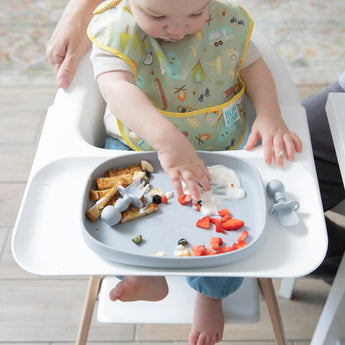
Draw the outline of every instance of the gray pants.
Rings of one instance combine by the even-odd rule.
[[[324,210],[326,211],[332,208],[345,199],[345,192],[339,167],[326,114],[325,107],[329,92],[345,92],[341,87],[338,82],[336,82],[318,93],[308,97],[302,103],[306,110],[314,157],[321,195]],[[311,274],[311,277],[321,278],[331,284],[334,277],[345,249],[345,227],[340,227],[326,217],[326,222],[329,242],[327,254],[325,259],[318,269]]]

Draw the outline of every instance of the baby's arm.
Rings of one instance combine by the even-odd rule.
[[[199,184],[206,190],[210,189],[210,176],[203,162],[198,156],[192,145],[180,131],[155,108],[143,92],[135,85],[135,81],[133,75],[126,71],[114,71],[101,74],[97,79],[103,96],[113,114],[122,122],[139,136],[150,144],[158,153],[158,157],[162,167],[168,175],[171,180],[176,191],[179,197],[183,195],[183,191],[181,183],[181,179],[185,182],[194,200],[200,200]]]
[[[249,151],[254,147],[258,140],[262,140],[265,162],[270,165],[274,156],[277,166],[283,166],[284,152],[289,161],[294,160],[294,153],[302,151],[302,144],[297,135],[288,129],[281,115],[274,83],[272,76],[267,66],[260,57],[258,60],[241,71],[241,77],[246,86],[246,93],[253,104],[256,112],[256,118],[253,124],[249,138],[244,149]]]

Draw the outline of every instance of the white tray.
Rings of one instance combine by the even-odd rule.
[[[289,127],[299,135],[303,142],[303,152],[297,155],[294,162],[285,162],[283,170],[272,164],[268,167],[264,162],[262,148],[249,151],[223,152],[230,157],[239,157],[251,163],[259,170],[265,185],[272,179],[281,179],[285,186],[288,200],[298,200],[301,206],[298,212],[299,224],[293,227],[287,228],[280,225],[277,218],[267,217],[264,232],[255,245],[258,249],[254,254],[229,264],[210,267],[192,268],[156,268],[122,264],[115,261],[106,260],[91,250],[83,238],[82,224],[83,206],[83,198],[90,173],[101,164],[115,156],[119,157],[128,154],[124,152],[100,149],[105,136],[103,123],[104,103],[96,82],[92,77],[92,68],[88,54],[83,58],[71,86],[67,91],[59,90],[53,105],[49,108],[32,169],[13,231],[12,242],[12,250],[15,261],[25,270],[35,274],[56,276],[65,275],[172,275],[207,276],[293,277],[307,274],[316,268],[324,258],[327,247],[327,239],[323,211],[319,193],[305,111],[300,105],[297,93],[289,75],[276,53],[261,34],[255,38],[255,43],[273,74],[277,88],[279,101],[284,119]],[[272,200],[267,198],[268,207],[272,204]]]

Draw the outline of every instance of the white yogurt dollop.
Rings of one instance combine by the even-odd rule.
[[[239,177],[235,171],[221,164],[210,166],[208,168],[211,177],[211,181],[210,183],[211,187],[210,191],[201,191],[202,205],[200,211],[206,216],[216,215],[218,210],[220,210],[225,199],[240,199],[245,197],[245,192],[242,188]]]

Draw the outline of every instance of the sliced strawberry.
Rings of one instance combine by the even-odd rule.
[[[247,244],[245,241],[239,241],[238,244],[240,248],[242,248],[248,245]]]
[[[164,195],[162,196],[161,197],[161,202],[167,204],[168,202],[168,200],[166,196]]]
[[[244,247],[248,244],[246,242],[242,241],[240,242],[234,243],[232,246],[233,250],[236,250]]]
[[[245,240],[248,236],[248,233],[245,229],[240,235],[237,240],[237,242],[241,242]]]
[[[192,200],[192,199],[191,195],[187,194],[185,194],[181,197],[178,197],[178,202],[183,205],[185,205],[189,204]]]
[[[218,214],[222,217],[226,215],[230,215],[230,211],[227,209],[221,209],[223,210],[219,210],[218,213]]]
[[[222,224],[222,227],[226,230],[230,231],[233,230],[237,230],[243,227],[244,226],[244,222],[242,220],[235,218],[231,218]]]
[[[206,250],[205,245],[197,245],[199,246],[194,246],[193,245],[192,250],[195,256],[202,256],[206,254]]]
[[[222,246],[223,242],[222,238],[218,237],[213,237],[210,239],[210,243],[213,250],[217,250]]]
[[[197,221],[196,226],[201,228],[208,229],[210,228],[210,223],[211,225],[210,218],[209,216],[206,216],[202,218]]]
[[[223,223],[232,218],[230,215],[226,214],[227,215],[222,216],[221,220],[222,222]]]
[[[210,219],[211,223],[216,225],[220,225],[222,224],[222,220],[221,218],[217,218],[211,217]]]
[[[217,253],[211,249],[206,249],[205,254],[206,255],[214,255]]]
[[[223,224],[216,224],[216,232],[225,234],[225,231],[222,225]]]
[[[220,254],[232,251],[234,250],[232,246],[225,246],[227,247],[222,247],[217,250],[216,253],[216,254]]]

